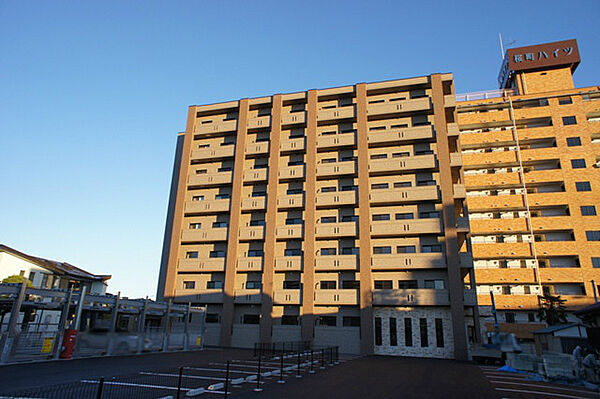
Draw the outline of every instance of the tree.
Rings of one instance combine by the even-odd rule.
[[[542,296],[538,296],[539,300],[539,307],[537,316],[540,321],[545,321],[548,325],[565,324],[567,323],[566,312],[566,308],[563,304],[567,301],[558,296],[554,296],[549,294],[545,294]]]
[[[27,287],[32,287],[32,282],[24,277],[25,276],[16,275],[12,275],[7,277],[2,280],[2,283],[6,283],[21,284],[25,281],[27,282]]]

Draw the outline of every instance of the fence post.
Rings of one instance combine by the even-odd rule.
[[[180,395],[182,383],[182,381],[183,367],[179,367],[178,383],[177,390],[177,394],[176,398],[179,399],[180,399]]]
[[[300,373],[300,351],[298,348],[297,355],[297,371],[296,378],[300,378],[302,377]]]
[[[228,396],[229,375],[230,371],[230,365],[231,361],[228,360],[227,362],[226,369],[226,376],[224,386],[224,397],[227,398]]]
[[[16,328],[21,306],[24,299],[28,280],[25,280],[21,285],[17,297],[13,303],[11,310],[7,331],[7,332],[3,337],[5,338],[0,340],[0,357],[0,364],[8,361],[11,355],[14,350],[13,346],[17,333]]]
[[[184,332],[184,337],[183,350],[188,350],[189,348],[189,325],[190,313],[191,303],[188,303],[187,306],[185,315]]]
[[[281,384],[285,383],[285,381],[283,378],[283,371],[284,355],[283,344],[282,346],[280,358],[280,377],[278,381],[277,382]]]
[[[96,399],[101,399],[102,397],[104,381],[104,377],[101,377],[99,381],[98,390],[97,389]]]
[[[338,364],[339,364],[339,346],[336,346],[335,349],[335,363]]]
[[[165,316],[165,322],[163,334],[163,352],[169,351],[168,350],[169,345],[170,321],[170,316],[172,305],[172,299],[169,299]]]
[[[148,307],[148,296],[146,296],[142,310],[140,316],[138,320],[138,342],[137,353],[142,353],[144,345],[146,336],[146,331],[145,324]]]
[[[261,392],[262,390],[261,386],[260,388],[261,380],[261,363],[262,353],[259,352],[258,366],[257,375],[257,384],[255,389],[254,387],[254,391],[257,392]]]
[[[321,350],[321,364],[320,368],[323,369],[325,368],[325,350],[323,347]]]
[[[111,324],[109,332],[108,341],[107,355],[112,355],[114,347],[116,325],[118,317],[118,313],[120,304],[120,292],[118,292],[114,302],[111,318]]]
[[[70,309],[70,304],[72,299],[73,291],[73,285],[69,291],[65,298],[66,300],[63,304],[61,315],[59,320],[58,329],[56,334],[52,352],[53,353],[52,357],[55,359],[58,359],[61,351],[64,334],[67,322]]]
[[[310,352],[310,369],[309,373],[313,374],[314,373],[315,373],[314,369],[313,356],[313,349],[311,349]]]

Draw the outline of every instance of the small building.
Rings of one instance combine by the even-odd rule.
[[[541,355],[546,352],[564,353],[571,354],[574,348],[579,345],[583,347],[587,345],[587,336],[586,329],[581,323],[572,323],[568,324],[554,325],[533,332],[536,350],[536,354]]]
[[[16,250],[5,245],[0,244],[0,281],[5,278],[14,275],[19,275],[28,278],[34,288],[53,288],[68,289],[72,287],[76,289],[80,289],[86,285],[88,293],[99,294],[106,294],[107,282],[111,277],[110,275],[96,275],[65,262],[60,262],[33,256]]]

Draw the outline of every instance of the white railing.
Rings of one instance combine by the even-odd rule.
[[[490,98],[505,97],[509,95],[514,95],[515,91],[511,89],[498,89],[496,90],[492,90],[459,94],[456,95],[456,101],[461,102],[475,100],[489,99]]]

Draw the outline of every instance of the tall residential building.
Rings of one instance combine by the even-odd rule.
[[[600,87],[574,88],[572,75],[580,61],[576,40],[569,40],[508,50],[499,77],[500,91],[459,96],[457,106],[472,243],[479,306],[491,306],[490,292],[494,293],[501,330],[516,332],[519,338],[531,338],[531,331],[541,327],[536,316],[539,294],[548,293],[561,296],[569,309],[593,303],[596,287],[600,282],[600,180]],[[491,320],[486,319],[488,331],[493,328]],[[482,315],[489,315],[489,309],[481,309]]]
[[[336,344],[342,352],[377,353],[467,359],[468,338],[479,332],[475,290],[464,288],[465,277],[473,273],[471,253],[458,251],[465,244],[468,228],[452,74],[435,75],[301,92],[190,107],[186,131],[179,136],[158,295],[197,305],[207,304],[208,343],[246,347],[255,343],[309,340],[316,344]]]

